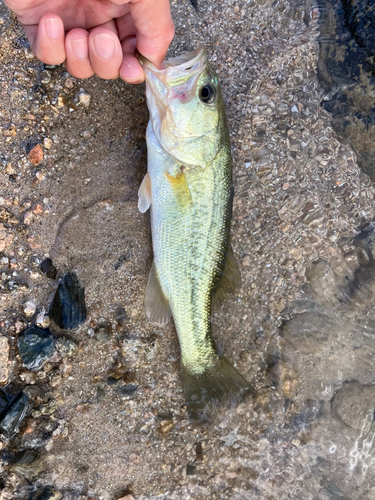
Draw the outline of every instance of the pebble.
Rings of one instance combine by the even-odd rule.
[[[44,138],[43,143],[44,148],[48,150],[50,149],[52,145],[52,141],[51,139],[47,137],[48,138]]]
[[[45,487],[47,488],[39,489],[31,499],[32,500],[60,500],[62,497],[62,493],[53,489],[52,487]]]
[[[51,79],[51,72],[46,70],[43,70],[40,74],[41,78],[41,82],[44,83],[49,83]]]
[[[9,344],[8,340],[5,336],[1,335],[0,336],[0,384],[3,384],[2,385],[6,383],[8,379],[9,367]]]
[[[4,435],[7,439],[11,439],[19,430],[19,426],[24,418],[29,407],[29,399],[27,395],[21,392],[12,404],[3,418],[0,422],[0,433]]]
[[[62,328],[71,330],[75,329],[81,324],[85,322],[87,314],[85,302],[85,297],[84,288],[80,286],[78,278],[75,273],[67,273],[60,282],[49,310],[49,315],[56,325]]]
[[[34,215],[32,211],[28,211],[24,213],[23,220],[24,224],[29,225],[33,221]]]
[[[36,311],[36,304],[30,300],[23,305],[23,308],[25,316],[30,317],[34,315]]]
[[[50,319],[48,315],[44,309],[42,309],[37,316],[35,320],[36,325],[37,325],[42,328],[48,328],[50,325]]]
[[[30,161],[33,165],[37,165],[42,161],[44,157],[44,153],[41,145],[39,144],[38,144],[29,152],[28,157]]]
[[[70,78],[66,78],[65,83],[64,81],[64,86],[69,89],[72,89],[74,86],[74,81]]]
[[[120,306],[116,308],[116,320],[119,326],[124,326],[124,325],[129,319],[124,308]]]
[[[9,468],[13,471],[22,476],[28,479],[31,479],[36,476],[43,471],[43,464],[40,456],[37,450],[27,449],[16,454],[11,460],[9,464]]]
[[[41,272],[42,271],[48,278],[52,279],[55,279],[57,275],[57,270],[53,264],[51,259],[49,258],[44,259],[40,265]]]
[[[19,336],[17,342],[20,355],[24,364],[28,370],[37,371],[52,357],[56,350],[55,339],[48,329],[42,329],[36,326],[31,326],[22,332]]]
[[[68,338],[66,337],[61,337],[56,340],[56,347],[58,351],[62,357],[66,356],[70,356],[72,355],[76,352],[78,348],[77,344]]]
[[[11,245],[14,239],[14,236],[10,229],[9,231],[1,222],[0,225],[0,253]]]
[[[90,102],[91,96],[88,94],[84,93],[80,93],[78,97],[79,97],[79,100],[80,104],[84,106],[84,107],[88,107]]]

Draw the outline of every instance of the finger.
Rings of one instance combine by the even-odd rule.
[[[156,2],[155,0],[131,0],[129,5],[131,14],[137,31],[137,48],[139,52],[152,62],[158,68],[165,58],[169,46],[174,36],[174,27],[170,10],[169,0],[160,0]]]
[[[135,36],[137,34],[137,30],[134,23],[133,19],[130,13],[129,13],[117,19],[116,20],[116,25],[118,33],[119,38],[121,41],[126,38],[131,36]]]
[[[38,26],[30,26],[24,25],[25,30],[30,43],[31,48],[36,57],[46,64],[57,65],[65,62],[66,56],[64,42],[64,26],[60,17],[54,14],[45,14],[40,20]]]
[[[95,28],[89,33],[89,56],[91,65],[96,75],[104,79],[115,79],[119,76],[119,72],[122,61],[122,51],[116,28],[114,21],[111,21]]]
[[[89,57],[89,34],[86,30],[77,28],[72,30],[66,35],[65,42],[66,57],[65,66],[71,75],[77,78],[83,79],[91,77],[94,73],[94,71],[91,65]]]
[[[143,70],[138,60],[134,55],[135,50],[137,41],[135,37],[130,37],[122,41],[123,55],[123,59],[122,64],[120,70],[120,77],[128,83],[134,84],[141,83],[145,78]]]

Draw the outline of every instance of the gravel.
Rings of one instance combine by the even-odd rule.
[[[0,332],[9,344],[9,359],[0,360],[12,385],[25,384],[32,410],[8,445],[11,454],[30,448],[43,452],[43,468],[30,485],[0,463],[4,484],[1,499],[37,497],[47,490],[56,498],[88,500],[209,498],[214,499],[292,499],[373,498],[373,424],[368,417],[373,400],[374,312],[368,295],[357,295],[357,304],[339,299],[345,296],[345,276],[354,276],[359,267],[354,237],[374,220],[374,184],[360,169],[352,146],[340,142],[331,124],[331,114],[320,105],[326,92],[320,85],[317,73],[319,53],[318,7],[307,3],[226,0],[216,4],[201,0],[196,11],[188,0],[171,1],[176,30],[171,56],[204,44],[219,75],[227,108],[233,151],[235,192],[231,242],[240,266],[244,286],[213,316],[213,334],[219,348],[256,389],[256,396],[237,407],[220,409],[208,424],[198,426],[188,420],[179,377],[179,348],[173,324],[163,328],[147,323],[142,303],[152,258],[148,219],[137,210],[137,192],[146,169],[145,130],[148,118],[143,85],[131,86],[120,81],[76,80],[62,67],[46,67],[32,55],[22,29],[0,3],[0,139]],[[24,370],[16,348],[18,334],[26,326],[23,305],[32,299],[37,311],[49,309],[57,283],[43,274],[39,265],[49,258],[60,274],[76,273],[86,294],[87,322],[68,336],[75,349],[64,349],[64,359],[51,360],[33,377]],[[372,293],[372,270],[365,291]]]

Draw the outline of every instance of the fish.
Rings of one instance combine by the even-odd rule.
[[[241,286],[241,277],[230,242],[233,193],[231,148],[224,104],[217,75],[209,62],[205,48],[200,48],[165,61],[161,69],[156,68],[150,61],[139,55],[146,79],[146,97],[150,115],[146,133],[147,151],[147,172],[138,191],[138,209],[143,213],[150,209],[151,229],[154,258],[149,276],[145,294],[145,312],[151,322],[166,324],[173,316],[181,351],[181,376],[187,409],[191,418],[204,419],[211,409],[229,403],[239,403],[253,388],[224,357],[218,355],[211,333],[211,312],[223,302],[227,295]]]

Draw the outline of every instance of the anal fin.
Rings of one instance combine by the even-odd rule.
[[[226,255],[225,262],[225,266],[223,272],[223,274],[213,292],[212,303],[212,309],[214,310],[220,307],[223,302],[227,296],[233,292],[241,287],[241,277],[237,262],[236,262],[232,247],[230,243],[229,244]]]
[[[154,261],[153,263],[150,272],[146,289],[145,298],[145,308],[148,319],[152,322],[163,324],[167,324],[171,317],[171,312],[168,301],[166,298],[161,288]]]
[[[140,212],[142,213],[146,212],[149,208],[151,204],[152,199],[151,190],[151,179],[149,174],[148,171],[143,179],[138,192],[138,207]]]

